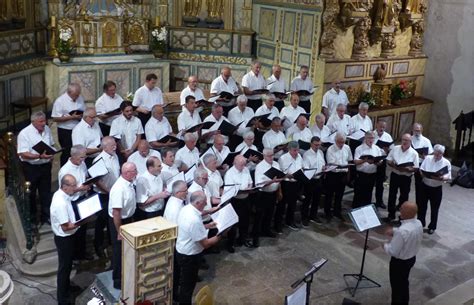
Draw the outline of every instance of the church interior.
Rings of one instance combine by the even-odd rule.
[[[304,66],[313,85],[308,114],[308,127],[316,124],[317,115],[323,112],[325,94],[337,83],[347,95],[347,115],[357,115],[362,102],[369,105],[368,115],[374,128],[382,120],[397,146],[417,122],[429,140],[446,148],[444,155],[452,165],[452,178],[456,177],[463,166],[473,166],[472,120],[474,105],[474,3],[470,0],[127,0],[0,0],[0,199],[0,270],[0,300],[10,304],[57,304],[58,255],[52,230],[47,226],[36,227],[29,213],[30,184],[23,175],[15,144],[20,131],[28,126],[33,112],[44,111],[57,148],[61,140],[53,111],[55,100],[67,91],[72,83],[79,85],[85,106],[92,107],[103,93],[104,82],[114,81],[117,95],[132,102],[135,92],[147,82],[150,74],[155,74],[156,85],[163,93],[164,114],[176,133],[183,104],[179,95],[194,75],[207,101],[213,96],[213,82],[227,66],[237,86],[246,86],[244,78],[258,60],[261,75],[267,80],[277,64],[287,91]],[[349,217],[344,221],[310,225],[295,231],[286,229],[276,238],[262,238],[258,248],[236,247],[235,253],[213,252],[205,255],[208,266],[200,272],[192,300],[199,304],[283,304],[286,297],[295,291],[290,285],[304,276],[313,263],[323,258],[329,260],[311,278],[312,284],[305,294],[311,304],[390,304],[389,256],[384,250],[386,224],[373,228],[367,244],[364,234],[355,230]],[[474,210],[471,189],[447,182],[442,185],[443,195],[437,231],[422,236],[421,247],[410,275],[410,303],[415,304],[472,304],[474,300]],[[175,226],[158,233],[145,234],[137,229],[129,233],[122,260],[133,265],[122,265],[122,295],[104,277],[111,268],[109,250],[106,257],[74,264],[70,279],[77,289],[74,293],[75,304],[173,304],[173,253],[177,231]],[[358,272],[365,245],[367,250],[364,273],[382,287],[373,287],[369,281],[362,282],[353,294],[349,288],[355,281],[342,276],[346,273]],[[347,186],[342,199],[342,213],[349,214],[355,190]],[[55,155],[52,164],[52,195],[58,188],[59,155]],[[210,287],[213,302],[205,303],[193,298],[204,287]],[[87,233],[87,248],[93,247],[94,227],[89,225]],[[384,182],[383,199],[388,202],[389,180]],[[417,202],[413,180],[408,200]],[[295,219],[302,219],[301,204],[297,201]],[[99,295],[106,303],[87,303]],[[378,209],[379,218],[385,217],[388,210]],[[203,114],[211,114],[211,107],[204,106]],[[304,304],[295,300],[287,299],[288,304]]]

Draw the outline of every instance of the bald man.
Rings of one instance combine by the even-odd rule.
[[[113,250],[112,262],[113,272],[112,276],[114,288],[121,289],[121,248],[122,236],[119,234],[121,225],[133,222],[133,217],[135,213],[136,205],[136,195],[133,182],[137,175],[137,169],[134,163],[127,162],[122,165],[121,171],[121,175],[113,185],[110,191],[108,212],[109,214],[109,226]]]
[[[275,94],[276,98],[275,103],[275,107],[280,111],[284,108],[284,99],[286,99],[286,93],[288,89],[287,81],[281,77],[281,65],[275,64],[272,68],[272,74],[266,81],[267,84],[266,87],[270,92]]]
[[[186,104],[185,98],[190,95],[194,97],[196,101],[199,101],[205,99],[203,92],[198,86],[198,80],[197,76],[193,75],[187,79],[188,86],[181,91],[180,98],[180,105],[183,106]]]
[[[386,233],[392,239],[387,243],[383,245],[386,253],[391,256],[389,273],[390,275],[390,282],[392,290],[392,304],[409,304],[409,274],[416,261],[416,255],[420,249],[423,233],[423,228],[420,220],[416,219],[417,211],[417,205],[413,202],[406,201],[401,205],[400,210],[401,226],[398,228],[389,228]]]

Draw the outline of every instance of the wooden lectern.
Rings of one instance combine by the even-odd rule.
[[[153,303],[166,304],[172,304],[173,265],[173,258],[175,243],[177,236],[177,225],[168,221],[162,217],[158,217],[121,226],[120,230],[123,237],[122,248],[122,299],[127,300],[127,304],[134,304],[138,302],[149,301]]]

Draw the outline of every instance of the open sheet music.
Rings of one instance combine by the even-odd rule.
[[[238,215],[237,214],[231,204],[227,204],[216,212],[212,214],[211,213],[211,217],[216,224],[217,224],[218,234],[222,233],[224,231],[228,228],[237,223],[238,223],[239,219]]]
[[[75,222],[76,223],[85,219],[89,217],[102,210],[102,207],[99,198],[98,194],[96,194],[92,196],[85,199],[81,201],[76,204],[78,213],[80,219]]]
[[[297,289],[293,291],[290,295],[286,296],[286,300],[285,304],[288,305],[305,305],[306,303],[307,289],[307,283],[303,282]]]
[[[350,211],[349,215],[357,231],[361,232],[381,225],[380,220],[377,215],[375,205],[372,204],[357,208]]]

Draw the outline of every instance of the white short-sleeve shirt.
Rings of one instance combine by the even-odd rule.
[[[355,150],[354,155],[354,159],[357,160],[361,160],[360,157],[365,155],[369,155],[375,157],[382,156],[383,152],[378,146],[374,144],[370,147],[365,143],[360,144]],[[374,162],[374,164],[370,164],[366,162],[363,163],[356,166],[357,171],[363,172],[369,174],[373,174],[377,172],[377,166]]]
[[[68,231],[62,231],[61,225],[69,222],[74,223],[76,220],[73,208],[71,202],[70,196],[60,189],[58,189],[54,194],[51,202],[50,211],[51,228],[53,232],[56,236],[65,237],[73,235],[78,229],[78,227]]]
[[[246,126],[250,120],[254,117],[254,111],[250,107],[246,107],[244,111],[242,111],[236,106],[229,111],[228,116],[229,121],[234,125],[238,125],[239,123],[243,123],[238,126],[237,134],[241,136],[242,136],[247,132],[251,130],[251,127],[246,127]]]
[[[104,92],[97,100],[95,104],[96,111],[98,115],[101,115],[119,108],[123,100],[123,99],[120,95],[116,94],[115,94],[113,98],[108,95]],[[117,117],[121,115],[119,114],[101,120],[102,123],[106,125],[111,126],[113,120],[117,118]]]
[[[330,117],[327,123],[327,125],[331,131],[331,133],[335,131],[345,133],[343,134],[348,135],[352,133],[351,128],[350,116],[346,114],[344,114],[342,120],[336,113]]]
[[[328,164],[343,166],[348,165],[350,160],[351,162],[353,159],[352,153],[349,146],[345,144],[344,144],[342,148],[340,148],[335,144],[334,144],[330,146],[326,152],[326,159]],[[335,169],[332,171],[337,172],[346,172],[349,170],[345,169]]]
[[[161,121],[158,120],[152,116],[148,121],[145,126],[145,132],[146,138],[148,142],[152,142],[157,141],[173,132],[172,128],[167,118],[163,117]]]
[[[185,146],[184,146],[176,152],[175,159],[177,161],[179,161],[183,163],[188,167],[190,167],[194,165],[194,164],[198,164],[200,160],[199,157],[199,152],[196,146],[193,150],[189,150],[189,148]]]
[[[288,86],[286,81],[281,77],[278,79],[273,75],[271,75],[267,80],[266,85],[267,83],[266,89],[271,93],[275,92],[280,93],[286,93],[288,90]],[[279,101],[282,100],[277,97],[275,99]]]
[[[148,170],[137,178],[136,185],[136,199],[137,203],[143,203],[150,197],[162,192],[164,188],[164,184],[160,175],[154,176]],[[139,206],[140,209],[146,212],[153,212],[163,210],[164,206],[164,199],[158,199],[153,202],[144,206],[146,207]]]
[[[42,141],[52,147],[54,147],[54,142],[50,128],[46,125],[41,133],[31,124],[21,130],[17,138],[17,152],[18,154],[27,152],[35,154],[39,154],[32,147]],[[51,162],[51,160],[45,159],[39,159],[32,160],[28,159],[23,159],[20,157],[21,160],[29,163],[35,165],[41,164],[45,164]]]
[[[180,254],[187,255],[195,255],[201,253],[204,249],[200,242],[201,241],[207,238],[208,232],[204,226],[202,219],[201,212],[195,207],[191,204],[187,204],[189,205],[184,206],[179,213],[178,220],[178,235],[176,245],[176,249]]]
[[[271,165],[267,161],[263,160],[262,161],[258,163],[255,169],[255,183],[256,185],[261,184],[263,184],[268,181],[272,180],[272,179],[263,174],[270,169],[272,167],[276,168],[276,169],[280,170],[280,166],[279,166],[278,162],[274,161],[273,160]],[[274,192],[278,190],[279,184],[280,183],[272,183],[262,188],[260,191],[267,192]]]
[[[86,121],[82,120],[72,129],[72,141],[73,145],[78,145],[78,144],[82,145],[87,148],[92,149],[98,148],[101,143],[102,133],[98,123],[96,121],[91,127]],[[94,154],[89,157],[96,157],[99,153]]]
[[[266,114],[270,113],[270,115],[268,117],[269,120],[271,120],[275,117],[279,117],[280,114],[279,113],[278,108],[277,108],[273,106],[272,108],[268,108],[267,105],[264,104],[258,108],[255,112],[255,116],[265,115]]]
[[[186,130],[202,122],[199,114],[195,109],[192,115],[191,114],[188,109],[184,108],[178,116],[177,120],[177,124],[178,128],[179,131]]]
[[[302,76],[296,76],[292,81],[290,86],[290,90],[293,91],[305,90],[311,92],[313,91],[313,87],[314,87],[312,80],[308,77],[307,76],[304,80],[300,77]],[[311,99],[311,96],[301,96],[300,99],[302,101],[307,101]]]
[[[142,156],[139,151],[136,151],[129,156],[127,160],[129,162],[131,162],[135,164],[137,169],[138,174],[141,175],[148,171],[147,170],[146,163],[149,157],[154,156],[158,158],[161,162],[161,154],[157,151],[152,149],[151,148],[146,156]]]
[[[314,172],[313,178],[317,178],[317,174],[322,172],[322,168],[326,164],[322,150],[318,149],[317,152],[310,148],[310,149],[306,151],[303,155],[303,160],[304,168],[309,169],[316,169],[315,174]]]
[[[163,103],[163,95],[161,89],[157,87],[155,87],[151,90],[146,87],[146,85],[144,85],[135,91],[133,102],[132,105],[138,107],[142,107],[148,110],[149,111],[151,111],[152,107],[157,104],[162,105]]]
[[[67,93],[64,93],[55,100],[52,111],[51,116],[53,118],[58,118],[68,116],[70,116],[69,112],[76,110],[84,111],[85,107],[84,100],[83,96],[79,96],[74,102],[71,98]],[[72,130],[79,122],[79,120],[70,120],[63,122],[57,122],[57,127],[63,129]]]
[[[239,185],[239,189],[242,190],[246,189],[252,186],[253,182],[249,171],[245,166],[242,171],[238,171],[235,167],[236,166],[232,166],[226,173],[224,177],[224,181],[226,185],[229,185],[234,184]],[[243,194],[238,194],[238,195],[234,197],[238,199],[244,199],[246,198],[250,195],[245,193]]]
[[[322,106],[323,107],[328,109],[328,115],[331,116],[335,114],[336,112],[337,105],[340,104],[348,105],[349,101],[346,94],[344,90],[340,89],[339,93],[333,88],[329,90],[323,95]]]
[[[435,157],[432,155],[428,155],[423,161],[420,167],[421,170],[429,172],[436,172],[444,167],[448,167],[448,173],[443,176],[444,179],[451,179],[451,163],[447,159],[443,157],[439,160],[435,160]],[[443,182],[444,181],[439,181],[434,179],[426,178],[428,177],[423,177],[423,183],[431,187],[437,187],[442,186]]]
[[[350,118],[350,122],[352,131],[353,132],[357,131],[361,129],[367,132],[373,130],[373,125],[371,120],[369,116],[367,115],[363,118],[360,114],[356,114]]]
[[[182,90],[180,96],[180,104],[181,106],[185,105],[185,99],[187,96],[191,96],[195,97],[196,102],[197,101],[205,99],[202,89],[198,88],[197,88],[194,90],[193,90],[188,86]]]
[[[109,216],[113,218],[113,208],[121,209],[121,219],[126,219],[131,217],[134,215],[136,207],[136,195],[135,188],[132,182],[126,181],[121,175],[111,188],[109,196],[109,205],[108,212]]]
[[[247,88],[252,91],[266,88],[266,83],[264,78],[260,72],[257,76],[253,71],[250,71],[242,77],[242,86]],[[251,100],[257,100],[261,98],[261,96],[259,95],[248,95],[247,98]]]
[[[413,162],[415,168],[419,166],[419,157],[417,152],[411,147],[404,151],[403,150],[401,145],[397,145],[390,151],[387,157],[387,161],[392,161],[396,164],[401,164],[409,162]],[[403,172],[399,171],[396,169],[392,169],[393,172],[399,175],[410,176],[414,175],[413,174],[412,172]]]
[[[109,191],[120,175],[120,166],[119,162],[118,157],[115,153],[109,154],[103,150],[98,156],[94,158],[93,162],[97,161],[102,158],[108,171],[108,173],[100,179],[100,180]],[[98,187],[94,187],[95,192],[104,193]]]
[[[213,94],[219,94],[224,91],[229,93],[234,94],[239,90],[235,81],[231,76],[226,83],[222,77],[222,74],[212,81],[211,86],[210,93]]]
[[[81,186],[85,181],[87,176],[87,168],[84,162],[80,162],[82,163],[78,165],[73,164],[69,159],[60,169],[58,172],[58,183],[60,188],[61,186],[61,181],[63,177],[67,174],[74,176],[76,180],[76,184],[77,186]],[[77,192],[72,195],[71,198],[72,201],[78,200],[80,196],[85,195],[85,194],[84,190],[83,192]]]
[[[171,196],[168,201],[165,208],[163,216],[166,219],[176,224],[178,223],[178,218],[181,210],[184,206],[184,201],[176,197],[172,196]]]
[[[136,117],[132,116],[130,120],[128,120],[122,115],[113,121],[111,126],[110,135],[118,140],[119,138],[122,145],[125,149],[130,149],[133,145],[137,139],[137,135],[140,135],[144,133],[143,127],[140,120]]]

